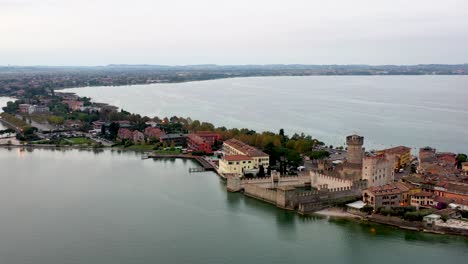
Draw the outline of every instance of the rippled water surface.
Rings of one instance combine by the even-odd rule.
[[[112,87],[94,87],[67,89],[83,96],[90,96],[96,101],[109,103],[143,115],[154,116],[189,116],[195,119],[211,122],[218,126],[237,127],[245,127],[261,130],[277,131],[283,127],[288,133],[305,132],[334,145],[344,145],[344,137],[354,132],[366,136],[366,147],[371,148],[380,148],[401,145],[405,145],[415,148],[430,145],[444,151],[468,152],[468,76],[309,76],[307,77],[275,77],[241,78],[170,84],[158,84]]]
[[[378,225],[368,225],[350,221],[298,216],[294,213],[278,209],[271,205],[225,191],[225,184],[213,173],[190,174],[187,169],[198,166],[190,161],[178,160],[142,160],[138,154],[113,151],[96,152],[72,150],[68,151],[0,149],[0,263],[11,264],[86,264],[209,263],[380,263],[465,263],[468,258],[468,240],[460,237],[444,236],[410,232]]]

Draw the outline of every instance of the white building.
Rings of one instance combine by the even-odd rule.
[[[233,155],[241,155],[250,157],[252,160],[253,168],[258,169],[261,164],[265,169],[269,166],[269,155],[256,148],[242,142],[236,139],[231,139],[223,142],[223,151],[226,156]]]
[[[254,163],[252,158],[244,155],[225,155],[219,162],[219,169],[220,173],[227,174],[234,174],[243,175],[247,171],[251,171],[254,167]]]

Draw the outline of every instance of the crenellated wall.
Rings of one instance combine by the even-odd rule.
[[[335,177],[325,175],[312,171],[310,171],[311,182],[312,186],[320,190],[321,189],[341,189],[352,188],[353,184],[353,180],[347,180]]]
[[[352,181],[311,172],[310,174],[305,174],[298,176],[293,176],[281,177],[276,174],[272,177],[254,178],[246,178],[242,179],[235,175],[228,177],[228,181],[227,186],[229,191],[244,191],[244,195],[274,204],[280,208],[293,210],[297,210],[301,213],[308,213],[328,207],[334,202],[343,199],[356,198],[361,195],[361,189],[366,186],[366,181]],[[304,192],[296,187],[312,186],[318,189]]]

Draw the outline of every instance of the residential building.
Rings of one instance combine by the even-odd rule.
[[[425,175],[429,175],[452,176],[456,176],[460,174],[460,170],[457,167],[456,153],[442,152],[436,152],[436,149],[428,147],[420,148],[419,155],[419,165],[417,169],[418,172]]]
[[[218,142],[222,141],[222,139],[221,135],[213,132],[207,131],[199,131],[195,133],[195,134],[202,138],[210,144],[210,146],[212,146],[216,144]]]
[[[70,110],[75,111],[76,111],[80,110],[81,106],[82,108],[84,103],[82,101],[72,100],[64,100],[63,103],[67,104]]]
[[[132,133],[132,138],[134,143],[141,143],[145,142],[145,137],[143,133],[137,130],[134,130]]]
[[[456,182],[440,182],[435,184],[433,191],[437,196],[444,197],[449,199],[462,200],[467,200],[468,202],[468,184],[464,183]]]
[[[107,122],[101,121],[95,121],[91,123],[93,124],[92,125],[93,129],[98,130],[100,130],[104,124],[105,127],[106,123]]]
[[[394,168],[396,172],[398,170],[401,168],[407,167],[411,162],[411,148],[403,146],[399,146],[397,147],[391,148],[378,151],[377,150],[377,155],[383,155],[381,154],[390,155],[394,155],[395,159],[395,164]]]
[[[423,208],[428,208],[435,207],[437,206],[437,202],[435,199],[436,196],[433,193],[424,191],[422,192],[415,193],[409,195],[410,199],[410,205],[415,207],[418,209],[422,207]]]
[[[146,122],[145,123],[145,124],[150,126],[151,127],[156,128],[158,125],[158,123],[154,121],[148,121]]]
[[[187,146],[189,151],[199,152],[203,152],[207,154],[212,154],[213,152],[211,146],[211,145],[208,141],[198,135],[194,134],[187,134],[186,136],[186,140]]]
[[[462,171],[466,173],[468,172],[468,162],[464,162],[460,165],[462,165]]]
[[[176,133],[172,134],[167,134],[160,137],[160,142],[164,142],[167,144],[173,144],[179,146],[185,146],[186,144],[186,138],[184,135],[184,134],[179,133]]]
[[[159,128],[153,127],[150,126],[150,127],[145,128],[144,133],[147,138],[153,138],[158,139],[162,136],[167,134]]]
[[[394,161],[395,157],[392,155],[381,154],[381,155],[369,156],[363,157],[362,174],[362,179],[368,181],[368,187],[380,186],[385,185],[394,181],[394,166],[395,162]]]
[[[423,217],[423,222],[424,222],[426,227],[432,227],[438,222],[441,220],[441,216],[436,214],[430,214]]]
[[[79,120],[66,120],[65,122],[65,126],[69,128],[75,129],[79,128],[83,126],[83,122]]]
[[[269,155],[256,148],[236,139],[231,139],[223,142],[223,151],[226,156],[236,155],[240,155],[247,156],[252,158],[253,164],[253,168],[258,169],[261,164],[266,169],[269,165]]]
[[[49,112],[49,108],[47,106],[39,105],[30,105],[29,108],[28,113],[30,114],[37,113],[41,114],[39,113],[47,113]]]
[[[29,113],[29,110],[30,104],[19,104],[19,109],[20,113]]]
[[[119,124],[119,127],[122,128],[132,128],[133,126],[131,121],[125,120],[120,120],[118,121],[112,121],[111,123],[113,122]]]
[[[250,157],[245,155],[225,155],[219,162],[219,169],[220,173],[227,174],[236,174],[243,175],[246,170],[250,170],[254,169],[254,162],[253,158]]]
[[[26,113],[30,114],[37,113],[45,113],[49,112],[49,108],[47,106],[41,105],[22,104],[19,104],[19,112],[22,113]]]
[[[122,141],[125,140],[133,140],[133,133],[130,129],[126,128],[120,128],[118,131],[117,138]]]
[[[386,208],[402,206],[406,206],[409,204],[408,197],[412,186],[408,184],[399,182],[395,182],[381,186],[377,186],[364,189],[362,193],[364,202],[369,205],[376,209],[380,207],[386,207]]]
[[[73,93],[60,92],[56,92],[55,95],[63,99],[64,100],[78,100],[79,98],[79,96]]]

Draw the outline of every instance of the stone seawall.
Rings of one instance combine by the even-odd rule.
[[[275,190],[259,187],[255,185],[251,184],[246,184],[244,187],[244,193],[247,197],[248,196],[262,200],[276,205],[276,203],[277,191]]]

